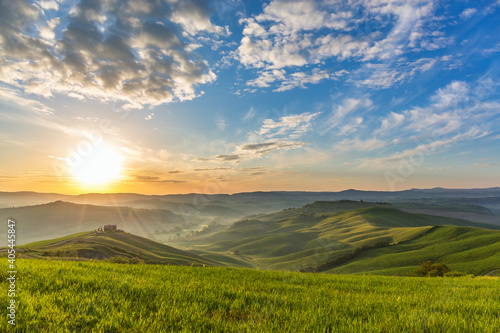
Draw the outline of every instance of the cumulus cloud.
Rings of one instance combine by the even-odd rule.
[[[199,45],[196,41],[197,34],[202,32],[215,37],[228,35],[227,29],[212,24],[210,20],[211,11],[209,1],[124,1],[120,0],[98,1],[80,0],[70,10],[53,1],[42,1],[35,5],[25,0],[1,2],[0,7],[0,80],[23,89],[28,93],[49,97],[57,93],[73,93],[91,99],[128,102],[129,108],[140,108],[144,105],[157,105],[175,100],[186,100],[194,98],[201,93],[196,90],[197,86],[214,81],[216,77],[207,61],[195,52]],[[48,13],[57,10],[58,17]],[[38,30],[27,29],[35,25]]]
[[[477,9],[473,8],[467,8],[460,14],[460,18],[464,19],[462,20],[466,20],[468,19],[477,13]]]
[[[283,91],[336,78],[328,68],[323,68],[328,61],[334,62],[347,61],[359,64],[370,62],[377,64],[391,60],[384,65],[390,67],[379,73],[379,77],[364,82],[381,81],[383,76],[387,77],[384,87],[398,81],[391,77],[390,66],[394,59],[414,50],[434,50],[448,45],[452,40],[439,31],[436,25],[428,24],[438,20],[434,15],[434,4],[431,0],[400,1],[386,0],[368,1],[354,0],[349,2],[322,0],[274,0],[264,6],[262,13],[252,17],[244,18],[239,21],[244,25],[243,36],[237,51],[237,58],[245,67],[256,69],[258,74],[257,78],[247,81],[247,85],[267,88],[276,84],[275,91]],[[295,69],[305,66],[315,66],[309,73]],[[402,76],[403,71],[399,71],[393,76]],[[411,73],[405,77],[412,77]],[[368,75],[366,70],[363,75]]]

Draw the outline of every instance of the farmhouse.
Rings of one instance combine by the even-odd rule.
[[[115,225],[106,225],[102,226],[103,227],[97,229],[96,231],[99,233],[107,231],[115,231],[117,230],[117,226]]]

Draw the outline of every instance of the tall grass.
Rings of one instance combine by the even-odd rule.
[[[96,262],[70,262],[18,259],[17,323],[15,331],[24,332],[244,332],[497,332],[500,325],[500,278],[423,278],[368,276],[354,276],[261,271],[235,268],[113,264]],[[0,273],[2,291],[0,306],[5,310],[7,303],[6,266]],[[4,317],[0,324],[0,331],[12,331]]]

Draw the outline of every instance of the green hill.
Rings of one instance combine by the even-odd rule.
[[[403,275],[417,268],[420,263],[429,260],[440,263],[445,263],[450,269],[477,275],[482,275],[500,269],[500,231],[490,230],[479,228],[448,226],[437,226],[421,237],[391,246],[382,248],[365,251],[353,260],[327,271],[331,273],[349,274],[353,273],[395,275]]]
[[[500,229],[500,226],[484,223],[473,222],[463,219],[450,217],[416,213],[409,213],[395,208],[379,207],[372,207],[360,210],[360,213],[371,223],[378,226],[387,227],[407,227],[428,226],[445,225],[466,226],[479,227],[493,229]]]
[[[24,257],[49,259],[49,258],[78,260],[95,259],[110,259],[114,261],[132,262],[143,261],[154,263],[166,263],[184,265],[206,265],[217,266],[226,264],[219,261],[207,258],[166,245],[152,241],[152,240],[118,230],[116,231],[108,231],[100,233],[94,232],[85,232],[55,239],[31,243],[17,247],[17,251]],[[5,253],[5,249],[1,252]]]
[[[433,226],[444,225],[459,226],[474,230],[480,227],[498,229],[498,226],[471,222],[462,219],[405,212],[382,203],[364,203],[344,200],[337,202],[318,202],[299,208],[292,208],[269,214],[256,215],[240,221],[223,231],[187,242],[173,243],[179,246],[204,251],[230,253],[237,253],[247,259],[251,259],[256,267],[267,269],[297,270],[316,266],[333,260],[338,257],[352,253],[361,247],[365,251],[375,246],[391,249],[402,243],[415,239],[430,231]],[[471,267],[475,264],[471,262],[461,269],[468,273],[478,272],[483,270]],[[415,260],[428,260],[434,258],[423,255]],[[364,272],[361,270],[352,269],[349,273]],[[470,247],[475,247],[471,238]]]

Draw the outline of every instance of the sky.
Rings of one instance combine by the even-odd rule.
[[[255,191],[339,191],[349,189],[390,191],[414,188],[475,188],[500,186],[500,0],[471,1],[387,0],[249,1],[227,0],[213,1],[194,0],[184,1],[59,0],[27,1],[0,1],[0,191],[32,191],[74,194],[92,192],[131,192],[149,194],[194,193],[216,194]]]

